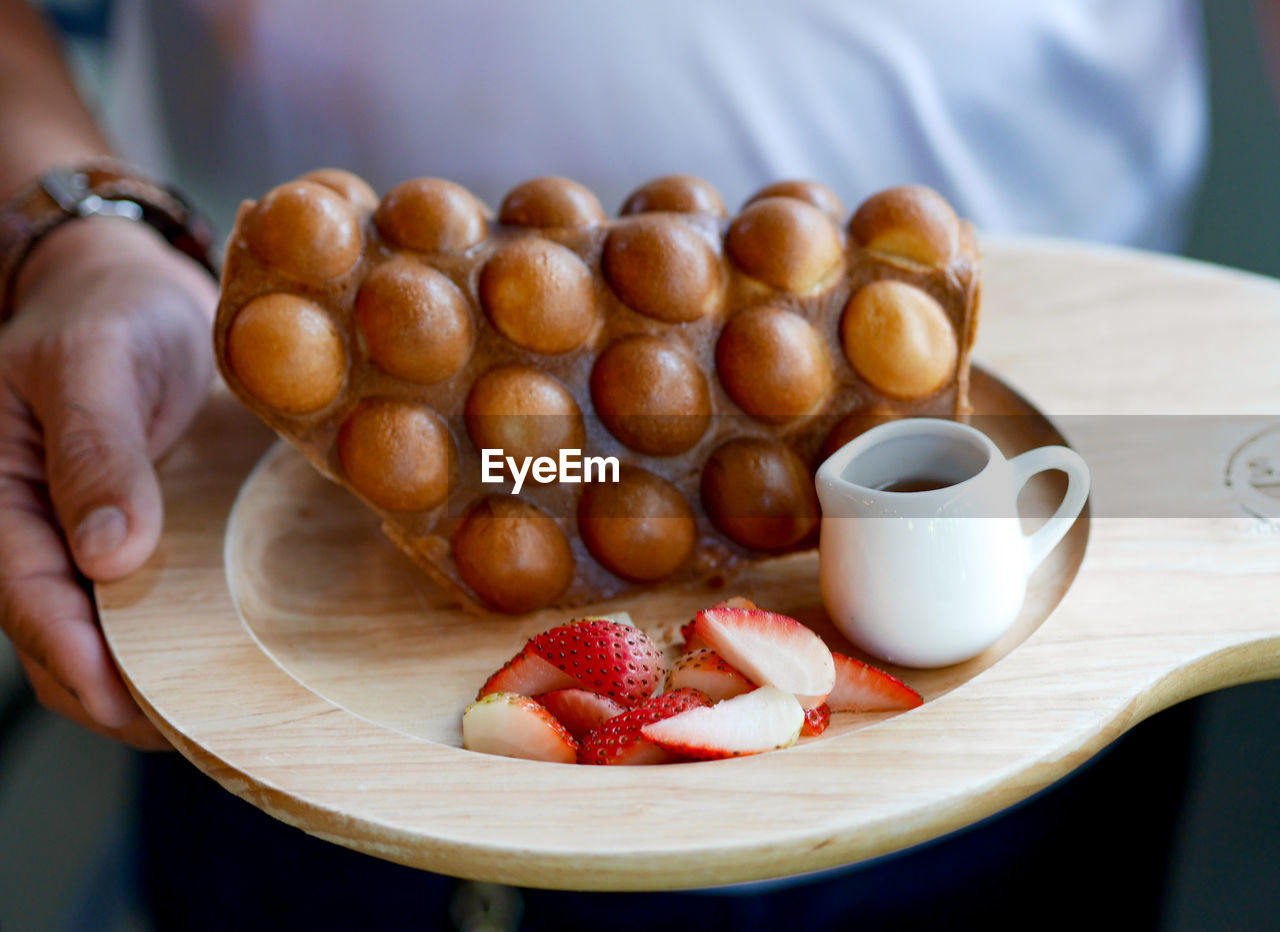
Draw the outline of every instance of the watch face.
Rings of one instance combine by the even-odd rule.
[[[74,216],[80,214],[80,206],[87,196],[91,195],[88,176],[83,172],[68,168],[54,168],[44,173],[40,179],[40,185],[49,196],[66,214]]]

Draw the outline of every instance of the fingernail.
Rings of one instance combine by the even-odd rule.
[[[127,534],[128,524],[126,517],[120,509],[113,506],[105,506],[94,510],[80,523],[75,532],[73,542],[73,548],[78,558],[96,558],[110,555],[123,543]]]

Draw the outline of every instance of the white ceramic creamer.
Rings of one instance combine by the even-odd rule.
[[[995,642],[1017,617],[1025,596],[1028,577],[1061,540],[1082,510],[1089,492],[1089,470],[1080,455],[1063,446],[1046,446],[1007,460],[987,435],[969,426],[945,419],[911,418],[880,425],[860,435],[824,462],[817,472],[817,491],[821,503],[820,578],[822,597],[833,622],[856,646],[892,663],[917,667],[943,666],[970,658]],[[1055,469],[1067,472],[1069,488],[1054,515],[1030,535],[1023,534],[1017,509],[1018,490],[1036,473]]]

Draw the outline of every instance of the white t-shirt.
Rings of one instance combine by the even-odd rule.
[[[1176,247],[1208,135],[1199,8],[1190,0],[964,0],[467,0],[119,0],[115,36],[118,59],[112,122],[125,152],[176,178],[226,230],[235,203],[310,168],[334,164],[363,174],[379,191],[411,176],[434,175],[458,181],[495,206],[509,187],[536,174],[562,174],[591,186],[611,211],[638,183],[671,171],[700,174],[717,186],[732,209],[765,182],[798,176],[826,182],[852,207],[874,189],[908,181],[933,185],[986,231],[1047,233],[1164,248]]]

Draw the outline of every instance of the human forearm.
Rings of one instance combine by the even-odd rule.
[[[212,372],[209,326],[217,288],[207,272],[148,225],[114,217],[95,217],[57,225],[26,254],[12,287],[11,317],[0,325],[0,627],[11,642],[41,703],[98,732],[144,747],[163,747],[167,743],[135,705],[113,665],[79,576],[110,580],[134,571],[151,553],[159,536],[163,506],[152,462],[179,435],[202,400]],[[0,202],[47,170],[109,153],[108,145],[78,93],[52,36],[24,0],[0,0]]]
[[[24,0],[0,0],[0,201],[5,198],[50,166],[68,164],[109,152],[109,146],[77,90],[56,42],[38,13]]]

